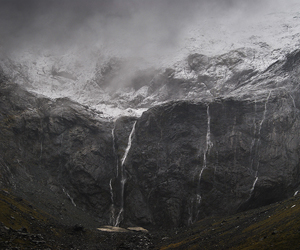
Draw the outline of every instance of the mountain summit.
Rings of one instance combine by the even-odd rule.
[[[95,228],[105,225],[112,227],[143,227],[149,230],[163,230],[194,225],[197,221],[213,216],[225,216],[257,208],[292,197],[299,192],[300,184],[300,111],[299,70],[300,62],[298,13],[293,8],[299,5],[295,2],[279,12],[276,8],[266,14],[264,9],[244,24],[242,29],[237,25],[227,30],[229,24],[233,25],[242,16],[226,17],[227,23],[221,23],[225,17],[221,16],[211,22],[205,15],[206,22],[195,22],[181,30],[181,34],[190,35],[176,41],[183,47],[172,46],[172,56],[163,54],[161,58],[145,53],[145,57],[133,56],[131,49],[122,53],[119,48],[106,45],[84,49],[79,46],[71,46],[61,54],[61,50],[35,48],[8,50],[2,47],[0,89],[0,187],[25,200],[58,219],[65,225],[77,224]],[[132,25],[138,14],[130,11],[131,15],[116,13],[108,19],[118,26],[120,20]],[[174,14],[178,13],[176,8],[170,7]],[[80,233],[83,226],[76,226]],[[94,24],[95,15],[89,21]],[[129,38],[120,34],[117,38]]]

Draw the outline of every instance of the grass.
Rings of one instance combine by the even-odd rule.
[[[233,215],[224,217],[218,216],[206,218],[189,227],[177,229],[164,233],[167,237],[156,242],[156,249],[166,250],[171,249],[183,250],[212,249],[252,250],[257,249],[300,249],[300,194],[287,200],[267,206]],[[78,249],[85,249],[86,242],[96,245],[102,246],[107,249],[113,249],[119,245],[122,245],[123,240],[131,241],[131,235],[118,235],[118,238],[111,238],[113,235],[90,231],[74,233],[71,228],[62,226],[54,222],[55,219],[49,215],[35,208],[28,202],[12,195],[9,190],[0,190],[0,230],[4,226],[12,232],[0,235],[0,246],[21,247],[23,249],[40,249],[41,245],[35,245],[29,235],[42,234],[46,241],[42,248],[49,247],[53,249],[64,244],[63,249],[70,249],[69,244],[77,244]],[[22,230],[29,234],[25,237],[22,236]]]
[[[273,249],[300,249],[300,196],[296,196],[284,201],[260,208],[222,218],[218,217],[212,217],[204,219],[198,222],[164,244],[160,246],[160,250],[175,249],[229,249],[236,250]]]
[[[47,224],[49,215],[46,214],[39,211],[34,208],[27,202],[10,194],[8,190],[2,190],[0,193],[0,220],[4,226],[11,228],[14,230],[18,230],[22,228],[26,228],[28,232],[32,231],[33,227],[36,229],[36,225],[33,226],[33,221],[36,220],[45,224]]]

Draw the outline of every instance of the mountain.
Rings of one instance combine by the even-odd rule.
[[[66,200],[79,214],[82,209],[92,214],[100,224],[121,224],[145,226],[152,228],[171,227],[192,224],[198,219],[215,214],[227,214],[272,203],[291,196],[299,188],[299,108],[298,84],[300,51],[294,51],[284,59],[276,62],[263,72],[239,74],[237,83],[234,77],[226,83],[227,88],[223,90],[224,96],[199,100],[182,100],[167,102],[149,109],[140,117],[122,117],[114,121],[102,117],[101,113],[65,98],[51,99],[31,93],[3,78],[1,85],[1,146],[2,186],[12,188],[19,194],[32,201],[41,203],[41,207],[54,213],[61,213],[56,209]],[[168,77],[169,85],[178,79]]]
[[[0,43],[0,65],[4,73],[14,82],[23,86],[29,91],[52,98],[65,97],[103,112],[103,117],[115,118],[121,116],[140,116],[142,112],[165,101],[176,100],[201,100],[205,98],[226,96],[231,94],[232,88],[231,83],[236,81],[240,77],[249,79],[257,73],[265,71],[269,66],[299,48],[299,14],[297,10],[300,4],[294,0],[289,0],[288,4],[283,4],[279,1],[250,15],[239,16],[248,10],[233,8],[230,12],[211,13],[211,16],[198,16],[183,27],[175,26],[180,34],[179,38],[173,37],[174,41],[170,42],[164,47],[156,43],[160,33],[156,33],[158,37],[152,41],[147,41],[144,47],[155,47],[150,50],[145,49],[141,54],[136,47],[136,52],[127,53],[125,48],[112,46],[120,40],[124,42],[132,34],[131,45],[125,43],[130,51],[134,46],[136,34],[117,31],[116,38],[108,44],[98,41],[92,46],[82,43],[69,45],[59,49],[39,44],[9,50]],[[251,88],[252,93],[260,90]]]
[[[86,228],[96,228],[102,225],[129,227],[142,227],[155,231],[197,225],[196,221],[232,215],[285,200],[296,195],[300,187],[299,155],[300,151],[300,93],[299,89],[300,59],[298,23],[299,13],[291,12],[289,17],[284,12],[267,15],[276,25],[278,33],[264,25],[255,37],[249,37],[256,29],[249,24],[250,31],[229,47],[229,40],[203,40],[202,45],[205,50],[193,47],[190,39],[185,40],[184,51],[156,64],[140,58],[119,56],[100,50],[78,50],[72,47],[64,54],[48,51],[17,51],[13,53],[2,53],[0,64],[0,187],[14,196],[32,203],[36,208],[55,217],[64,225],[82,224]],[[264,31],[276,37],[278,44],[270,44],[269,36],[263,36]],[[200,35],[193,30],[193,42],[198,41]],[[225,32],[224,39],[232,36]]]

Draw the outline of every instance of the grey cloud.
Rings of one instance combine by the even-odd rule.
[[[140,56],[144,54],[155,53],[159,54],[164,52],[171,53],[172,49],[178,45],[183,31],[197,19],[212,17],[216,19],[229,14],[234,15],[236,10],[243,10],[250,17],[250,11],[259,11],[259,7],[271,1],[221,0],[0,0],[0,45],[7,50],[23,49],[28,47],[53,48],[65,49],[71,46],[92,47],[101,44],[111,49],[125,53]]]

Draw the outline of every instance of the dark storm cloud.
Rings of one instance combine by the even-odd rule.
[[[144,50],[148,51],[169,48],[176,46],[183,30],[197,19],[213,16],[217,18],[233,10],[246,9],[250,11],[258,11],[257,6],[262,6],[263,1],[219,0],[98,0],[0,0],[0,46],[8,50],[22,49],[28,47],[62,48],[73,46],[91,47],[97,43],[101,43],[114,49],[119,48],[130,51],[127,53],[140,53]]]

